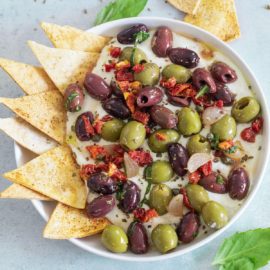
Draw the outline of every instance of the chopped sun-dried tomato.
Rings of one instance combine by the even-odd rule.
[[[204,176],[208,176],[212,171],[212,161],[208,161],[208,162],[201,166],[199,169],[203,174]]]
[[[149,221],[153,218],[159,216],[155,209],[150,209],[146,210],[143,208],[138,208],[133,211],[134,217],[144,223],[144,222],[148,222]]]
[[[125,92],[124,95],[125,100],[128,107],[131,112],[134,113],[135,111],[135,106],[136,98],[134,94],[130,92]]]
[[[116,82],[119,88],[123,93],[129,90],[130,85],[129,81],[118,81]]]
[[[119,57],[119,56],[121,52],[121,48],[119,47],[113,47],[113,46],[109,49],[110,53],[110,56],[115,58]]]
[[[254,121],[253,121],[251,126],[253,131],[257,134],[262,130],[263,126],[263,118],[261,117],[256,118]]]
[[[134,65],[132,69],[135,73],[139,73],[144,70],[144,66],[140,64],[135,64],[137,65]]]
[[[141,82],[137,81],[133,81],[135,82],[131,82],[129,86],[132,90],[133,93],[137,93],[142,87],[142,86]]]
[[[219,143],[218,146],[219,149],[223,150],[227,150],[233,146],[234,144],[235,143],[231,140],[227,140],[229,141],[224,141]]]
[[[130,68],[130,66],[131,66],[129,61],[128,60],[124,60],[122,61],[121,61],[115,64],[115,69],[118,70],[122,70]]]
[[[115,67],[116,63],[114,62],[110,62],[112,63],[104,64],[105,72],[109,72],[114,69],[115,69]]]
[[[83,179],[89,177],[91,174],[103,171],[107,171],[108,169],[108,165],[104,163],[98,163],[100,164],[95,165],[97,164],[87,164],[82,166],[80,173],[80,175]]]
[[[82,120],[83,120],[86,133],[90,135],[94,135],[95,133],[94,129],[88,117],[84,115],[82,116]]]
[[[93,128],[94,128],[96,134],[101,134],[102,126],[103,126],[105,122],[101,121],[103,120],[97,119],[96,119],[93,124]]]
[[[153,161],[152,157],[149,151],[139,150],[133,150],[128,152],[129,155],[138,165],[143,167],[143,166],[151,164]]]
[[[243,130],[242,131],[240,135],[243,140],[251,143],[255,142],[256,138],[256,134],[252,128],[253,127],[248,127],[250,128],[246,128]]]
[[[109,121],[113,119],[113,117],[107,114],[108,115],[103,116],[101,119],[101,121],[105,122]]]
[[[160,84],[161,86],[167,89],[171,89],[172,88],[176,85],[176,81],[175,77],[172,77],[168,79],[164,78],[161,79]]]
[[[185,84],[177,84],[172,88],[168,90],[170,95],[180,97],[194,97],[196,95],[196,91],[192,85],[188,83],[183,83]]]
[[[155,133],[155,138],[159,141],[165,141],[167,137],[166,135],[158,132]]]
[[[189,179],[189,183],[193,184],[197,184],[201,178],[201,172],[198,170],[197,170],[194,172],[189,174],[188,179]]]
[[[91,146],[86,146],[87,151],[90,153],[90,157],[95,160],[104,160],[108,157],[108,153],[104,147],[103,146],[95,145],[89,145]]]
[[[134,77],[132,73],[126,70],[120,69],[122,70],[116,71],[115,76],[117,81],[127,81],[131,82],[134,81]]]
[[[180,188],[180,194],[184,195],[183,196],[183,203],[185,206],[186,207],[189,209],[193,210],[193,207],[192,207],[188,197],[187,194],[186,189],[184,188]]]
[[[127,178],[124,172],[119,170],[115,164],[110,162],[109,165],[108,172],[108,176],[109,176],[117,180],[122,181],[126,181],[127,179]]]
[[[206,108],[209,107],[213,106],[213,102],[212,101],[209,97],[208,95],[204,95],[198,98],[192,97],[192,100],[195,105],[206,107]]]
[[[132,117],[133,119],[142,123],[145,125],[147,125],[149,121],[150,117],[149,113],[142,112],[138,110],[136,110],[132,115]]]

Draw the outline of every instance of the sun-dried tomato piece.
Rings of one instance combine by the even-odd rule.
[[[132,117],[133,119],[142,123],[145,125],[147,125],[149,121],[150,117],[149,113],[142,112],[138,110],[136,110],[132,115]]]
[[[153,159],[149,151],[139,150],[133,150],[128,152],[129,155],[138,165],[143,167],[143,166],[151,164],[153,161]]]
[[[101,119],[101,121],[105,122],[109,121],[113,119],[113,117],[107,114],[108,115],[103,116]]]
[[[94,135],[95,133],[94,129],[88,117],[84,115],[82,115],[82,119],[84,123],[86,133],[89,135]]]
[[[108,172],[108,176],[109,176],[117,180],[122,181],[126,181],[127,179],[127,178],[124,172],[119,170],[118,168],[114,163],[110,162],[109,165]]]
[[[108,157],[108,153],[104,147],[103,146],[95,145],[89,145],[91,146],[86,146],[87,151],[90,153],[90,157],[95,160],[104,160]]]
[[[227,140],[229,141],[224,141],[219,143],[218,146],[219,149],[223,150],[227,150],[231,148],[234,144],[235,143],[231,140]]]
[[[120,69],[122,70],[116,71],[116,72],[115,76],[117,81],[127,81],[131,82],[135,80],[134,79],[133,73],[130,72],[126,70]]]
[[[184,195],[183,196],[183,203],[185,206],[186,207],[189,209],[193,210],[193,207],[192,207],[188,197],[187,194],[186,189],[184,188],[180,188],[180,194]]]
[[[131,112],[133,113],[135,112],[135,108],[136,98],[134,94],[130,92],[125,92],[124,95],[125,100],[128,107]]]
[[[156,132],[155,134],[155,138],[159,141],[165,141],[167,138],[166,134],[161,134],[163,133]]]
[[[121,61],[115,64],[115,69],[118,70],[122,70],[130,68],[131,65],[129,61],[128,60],[125,60]]]
[[[205,108],[213,106],[213,102],[208,95],[204,95],[198,98],[195,98],[195,96],[193,97],[192,98],[193,103],[196,105],[205,107]]]
[[[196,95],[196,91],[194,87],[190,84],[189,83],[185,83],[183,84],[177,84],[172,88],[168,90],[169,94],[172,96],[183,97],[194,97]]]
[[[108,169],[108,165],[104,163],[100,163],[98,164],[87,164],[82,166],[80,173],[80,175],[83,179],[89,177],[91,174],[103,171],[106,172]]]
[[[121,48],[120,47],[116,47],[112,46],[112,48],[111,46],[109,50],[110,52],[110,56],[116,58],[118,58],[121,52]]]
[[[128,91],[130,86],[130,85],[129,81],[116,81],[117,85],[122,92],[123,93]]]
[[[259,117],[257,118],[253,121],[251,126],[253,131],[257,134],[262,130],[263,126],[263,117]]]
[[[199,169],[202,173],[204,176],[208,176],[212,171],[212,161],[208,161],[208,162],[201,166]]]
[[[116,62],[115,64],[115,62],[111,62],[107,64],[104,64],[105,72],[109,72],[114,69],[115,69]]]
[[[135,64],[137,65],[134,65],[132,69],[135,73],[139,73],[144,70],[144,66],[140,64]]]
[[[248,127],[250,128],[246,128],[243,130],[242,131],[240,135],[243,140],[251,143],[255,142],[256,138],[256,134],[252,128],[253,127]]]
[[[150,209],[146,210],[143,208],[138,208],[133,211],[134,217],[134,218],[139,220],[144,223],[144,222],[148,222],[149,221],[153,218],[159,216],[155,209]]]
[[[142,87],[142,86],[141,82],[137,81],[133,81],[135,82],[131,82],[129,86],[131,89],[133,93],[137,93]]]
[[[218,107],[219,108],[223,108],[224,104],[223,100],[219,100],[215,101],[214,105]]]
[[[160,84],[161,86],[167,89],[171,89],[172,88],[176,85],[176,81],[175,77],[172,77],[168,79],[164,78],[161,79]]]
[[[189,183],[193,184],[197,184],[200,180],[201,178],[201,172],[199,170],[195,170],[197,171],[190,173],[188,177],[189,181]]]

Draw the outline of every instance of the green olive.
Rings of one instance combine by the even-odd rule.
[[[258,114],[260,111],[260,106],[258,102],[255,98],[251,97],[243,97],[234,104],[232,108],[232,115],[238,123],[245,123],[249,122],[255,118]]]
[[[151,134],[148,140],[148,144],[151,150],[156,153],[162,153],[167,151],[167,146],[169,143],[173,143],[178,141],[180,139],[180,135],[176,130],[170,129],[160,129]]]
[[[109,250],[116,253],[122,253],[127,251],[128,245],[128,239],[126,234],[121,227],[114,225],[107,225],[103,231],[102,233],[101,240],[102,244]]]
[[[205,203],[209,201],[208,193],[207,192],[202,186],[195,184],[190,184],[186,186],[186,189],[187,195],[192,207],[198,212],[201,212],[201,210]]]
[[[196,110],[191,109],[193,108],[184,107],[178,114],[178,128],[179,132],[185,136],[189,136],[197,133],[201,131],[202,126],[201,122],[200,117]]]
[[[160,71],[159,67],[156,64],[152,63],[147,63],[143,65],[144,69],[140,72],[138,73],[134,73],[134,78],[136,81],[140,81],[143,85],[152,86],[156,85],[158,83]]]
[[[196,134],[189,138],[188,142],[187,143],[187,148],[190,156],[196,153],[210,153],[211,149],[211,146],[209,142],[206,138],[199,134]]]
[[[165,253],[175,248],[177,248],[176,247],[178,243],[178,238],[176,233],[174,229],[171,225],[165,224],[160,224],[156,226],[152,232],[151,237],[152,241],[154,245],[158,250],[159,252],[164,253]]]
[[[135,121],[131,121],[127,123],[123,128],[120,135],[120,144],[127,148],[131,150],[134,150],[140,147],[144,142],[146,134],[146,131],[144,126],[142,123]]]
[[[133,64],[140,64],[148,61],[146,54],[140,49],[139,48],[129,47],[125,47],[122,51],[119,58],[120,61],[127,60],[131,62],[133,62]],[[134,53],[133,55],[133,51],[134,49]],[[130,58],[133,57],[133,59]]]
[[[229,219],[228,216],[227,210],[220,204],[217,202],[213,201],[209,201],[203,206],[202,211],[202,216],[204,221],[210,228],[215,229],[219,229],[223,227],[227,224]]]
[[[123,128],[124,124],[124,123],[122,120],[118,119],[112,119],[112,120],[105,122],[101,130],[101,137],[105,140],[112,142],[114,142],[118,140],[120,136],[122,128]]]
[[[165,161],[156,161],[152,163],[150,170],[151,172],[149,178],[152,183],[160,183],[168,181],[173,177],[173,170],[169,162]]]
[[[159,185],[155,185],[152,189],[149,196],[149,203],[150,207],[155,209],[159,214],[160,215],[167,213],[167,207],[173,196],[172,190],[166,185],[164,184],[157,184]]]
[[[211,132],[218,137],[220,141],[231,140],[236,136],[236,129],[237,131],[236,123],[233,117],[229,116],[230,115],[225,115],[211,126]]]
[[[186,68],[180,65],[173,64],[169,64],[164,68],[162,72],[162,76],[168,79],[172,77],[173,77],[176,79],[177,83],[183,83],[187,82],[190,79],[191,75],[191,71]]]

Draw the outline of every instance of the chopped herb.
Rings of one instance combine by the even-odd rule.
[[[241,163],[245,162],[250,159],[251,159],[255,158],[252,156],[244,155],[241,160]]]
[[[235,145],[231,147],[227,150],[225,152],[229,154],[235,153],[238,147],[238,146]]]
[[[203,106],[196,105],[196,108],[195,106],[196,111],[200,113],[203,112],[204,109]]]
[[[207,138],[209,141],[212,149],[214,150],[218,149],[219,140],[219,136],[212,133],[209,133],[207,136]]]
[[[156,156],[157,158],[161,158],[162,157],[162,153],[157,153]]]
[[[205,86],[201,87],[199,91],[195,97],[196,99],[200,97],[205,95],[205,94],[209,92],[209,87],[207,85],[203,85]]]
[[[127,222],[127,219],[122,219],[122,222]]]
[[[67,98],[66,102],[65,103],[65,107],[68,111],[70,103],[75,99],[73,98],[76,98],[79,94],[75,92],[72,92]]]
[[[259,146],[258,149],[258,151],[261,151],[262,150],[262,146]]]
[[[77,174],[76,173],[72,173],[72,177],[76,177]]]
[[[150,165],[151,166],[147,166],[144,170],[144,176],[145,180],[150,181],[152,180],[152,175],[151,177],[152,171],[152,166]]]
[[[148,184],[143,198],[140,203],[140,207],[144,206],[143,205],[143,204],[147,204],[148,202],[148,200],[146,198],[147,195],[150,191],[152,184],[151,182],[148,182]]]
[[[119,201],[123,199],[124,197],[123,184],[119,182],[118,185],[118,190],[116,194],[117,201],[118,199]]]
[[[216,183],[220,184],[224,184],[224,179],[221,175],[217,175],[216,182]]]
[[[135,43],[134,45],[136,48],[137,44],[139,44],[143,42],[147,39],[148,39],[150,35],[149,32],[141,31],[139,32],[134,34],[135,39]]]

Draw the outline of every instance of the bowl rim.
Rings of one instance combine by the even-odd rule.
[[[260,186],[264,176],[269,156],[269,112],[264,93],[260,85],[255,76],[247,64],[231,47],[208,32],[202,29],[187,23],[173,19],[158,17],[133,17],[131,18],[127,18],[105,23],[94,27],[88,30],[94,33],[99,34],[105,30],[103,29],[108,29],[130,24],[139,23],[156,22],[157,25],[168,24],[173,24],[182,28],[189,29],[201,36],[206,38],[211,41],[209,43],[215,47],[221,47],[221,50],[225,51],[234,57],[233,61],[239,66],[241,66],[240,70],[243,72],[243,67],[248,78],[252,80],[253,84],[261,98],[260,100],[264,113],[264,142],[267,142],[264,146],[264,157],[261,171],[258,174],[258,180],[247,198],[237,213],[236,213],[225,227],[213,233],[200,241],[181,250],[175,250],[167,254],[146,257],[136,256],[130,256],[124,253],[122,254],[112,253],[106,250],[99,250],[86,244],[79,239],[69,239],[73,244],[87,251],[97,255],[112,259],[127,261],[146,262],[164,260],[185,254],[202,246],[208,243],[224,232],[226,230],[239,218],[248,206],[254,197]],[[34,206],[44,220],[48,221],[48,216],[43,207],[43,202],[35,200],[31,200]],[[23,148],[15,143],[14,146],[16,163],[18,167],[23,164],[20,160],[20,155],[23,155]],[[197,34],[192,34],[191,36],[195,36]]]

